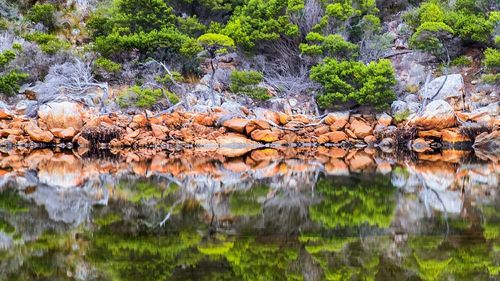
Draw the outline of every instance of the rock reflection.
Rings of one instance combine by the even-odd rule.
[[[307,280],[443,280],[450,278],[469,280],[475,274],[485,279],[499,277],[500,224],[498,187],[500,172],[499,163],[481,161],[463,151],[445,151],[438,155],[417,155],[410,158],[397,157],[370,150],[350,150],[334,147],[289,149],[271,148],[251,151],[243,155],[227,157],[227,152],[196,150],[172,152],[141,150],[126,150],[92,153],[79,151],[19,150],[2,152],[0,163],[0,280],[9,280],[17,276],[24,280],[44,279],[59,280]]]

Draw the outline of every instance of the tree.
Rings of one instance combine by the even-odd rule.
[[[388,106],[395,98],[395,94],[392,88],[396,82],[393,69],[389,60],[381,60],[367,64],[362,62],[350,61],[341,61],[331,58],[327,58],[321,64],[314,66],[311,70],[310,78],[314,81],[320,83],[323,87],[321,95],[318,98],[318,102],[321,107],[327,108],[343,104],[349,104],[357,106],[366,105],[381,109]]]

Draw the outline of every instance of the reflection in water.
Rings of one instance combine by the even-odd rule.
[[[265,149],[234,157],[226,157],[215,151],[187,151],[176,153],[137,151],[123,151],[96,156],[74,152],[56,152],[48,150],[4,152],[0,157],[0,280],[500,280],[500,198],[498,192],[500,173],[498,163],[480,161],[463,151],[446,151],[438,155],[418,155],[408,159],[398,159],[371,150],[349,151],[338,148],[309,148],[305,149]]]

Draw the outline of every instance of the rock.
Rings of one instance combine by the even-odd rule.
[[[32,121],[25,123],[23,130],[29,135],[30,139],[35,142],[50,143],[54,138],[53,134],[48,131],[45,131],[41,129]]]
[[[497,155],[500,155],[500,130],[496,130],[490,133],[484,132],[476,137],[474,142],[473,147],[476,153],[479,157],[483,159],[487,159],[491,160],[495,162],[500,162],[500,157]]]
[[[392,121],[392,117],[388,115],[388,114],[384,112],[379,117],[378,115],[377,123],[383,126],[387,126],[391,125]]]
[[[13,115],[7,108],[1,108],[0,106],[0,120],[10,119],[14,116]]]
[[[328,113],[324,120],[325,124],[330,125],[332,125],[338,121],[340,121],[341,122],[337,124],[340,124],[345,121],[344,125],[345,124],[348,122],[350,115],[349,111],[345,111],[341,112],[336,112]]]
[[[278,113],[267,109],[261,108],[255,108],[253,111],[253,112],[256,117],[256,119],[259,119],[269,121],[274,123],[275,124],[279,124],[280,122],[280,117]]]
[[[422,52],[411,52],[413,53],[404,54],[391,58],[392,63],[394,67],[398,84],[398,88],[397,91],[400,92],[406,91],[410,87],[417,87],[425,83],[427,73],[425,65],[429,63],[427,62],[433,58],[429,55]]]
[[[416,138],[412,143],[412,149],[416,152],[421,153],[425,152],[430,151],[432,150],[428,142],[421,138]]]
[[[398,115],[402,115],[406,113],[407,112],[409,113],[408,105],[405,101],[397,100],[391,104],[391,111],[393,116]]]
[[[65,101],[63,102],[52,102],[45,104],[41,106],[38,111],[38,116],[41,121],[46,124],[48,129],[59,128],[65,129],[66,128],[72,127],[77,130],[79,130],[83,127],[84,111],[82,105],[72,102]]]
[[[466,136],[461,133],[460,132],[458,128],[449,128],[451,129],[447,129],[441,130],[441,137],[443,142],[448,143],[452,143],[469,142],[471,141],[469,137]]]
[[[271,129],[271,128],[270,124],[266,121],[262,120],[251,120],[250,123],[249,121],[245,127],[245,131],[247,134],[251,134],[253,131],[258,129],[262,130],[266,130]]]
[[[436,138],[441,138],[442,134],[440,131],[433,130],[430,130],[426,131],[419,131],[418,133],[418,137],[423,138],[427,138],[431,137]]]
[[[233,133],[229,133],[218,137],[216,140],[220,147],[218,151],[220,154],[229,157],[235,157],[243,155],[256,148],[261,147],[258,143],[249,139],[243,135]]]
[[[251,136],[252,139],[256,141],[265,142],[267,142],[268,143],[277,141],[279,138],[279,134],[276,132],[269,130],[261,130],[260,129],[252,131]]]
[[[72,127],[68,127],[70,128],[61,129],[63,128],[54,128],[49,131],[55,136],[55,137],[66,140],[71,139],[77,134],[77,131]]]
[[[333,131],[335,132],[330,132],[323,135],[318,138],[318,142],[320,142],[320,137],[322,141],[327,138],[328,138],[328,142],[334,143],[338,143],[342,141],[344,141],[348,139],[348,137],[345,132],[339,131]]]
[[[245,128],[250,121],[248,119],[240,118],[232,118],[234,119],[225,120],[227,121],[223,122],[223,126],[230,130],[231,130],[238,133],[244,133],[245,129]]]
[[[236,102],[228,101],[225,102],[221,104],[221,108],[228,111],[228,112],[238,116],[244,116],[248,114],[244,112],[246,108],[245,108],[240,104]]]
[[[321,125],[315,129],[314,132],[315,135],[318,136],[322,135],[329,132],[330,131],[330,127],[325,125]]]
[[[372,146],[377,140],[375,136],[371,135],[364,137],[364,139],[363,139],[366,144],[370,146]]]
[[[362,139],[367,136],[372,134],[373,130],[373,128],[366,122],[362,120],[358,119],[354,119],[351,123],[349,129],[354,133],[357,138]]]
[[[148,121],[145,115],[143,114],[136,114],[138,115],[134,115],[132,119],[132,122],[136,123],[139,127],[145,127],[147,125]]]
[[[462,97],[465,93],[464,83],[463,78],[461,74],[451,74],[447,76],[441,76],[433,80],[428,84],[426,88],[421,90],[420,94],[423,99],[431,99],[437,92],[440,87],[441,89],[438,94],[433,100],[443,100],[449,103],[455,110],[459,110],[463,109]]]
[[[450,104],[443,100],[435,100],[428,104],[422,113],[414,117],[410,120],[409,124],[413,125],[423,130],[443,129],[448,128],[455,126],[457,122],[455,116],[454,111]]]
[[[169,132],[169,130],[167,127],[160,125],[151,124],[151,126],[152,132],[154,137],[161,140],[166,140]]]

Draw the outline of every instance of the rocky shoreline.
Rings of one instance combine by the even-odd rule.
[[[437,100],[428,104],[423,110],[406,121],[396,122],[393,117],[385,113],[356,114],[348,112],[330,112],[319,117],[304,115],[292,115],[261,108],[249,109],[243,106],[229,108],[224,106],[211,108],[211,112],[192,112],[176,111],[169,113],[154,113],[147,111],[132,114],[116,113],[100,114],[77,103],[65,101],[48,103],[40,107],[37,118],[29,118],[7,109],[0,109],[0,146],[37,147],[53,146],[68,147],[124,148],[129,147],[167,148],[171,146],[223,147],[235,150],[239,149],[247,152],[255,148],[265,146],[319,146],[378,147],[384,149],[402,148],[419,152],[427,152],[443,148],[464,147],[473,147],[498,157],[500,116],[491,116],[486,112],[481,114],[456,111],[444,100]]]

